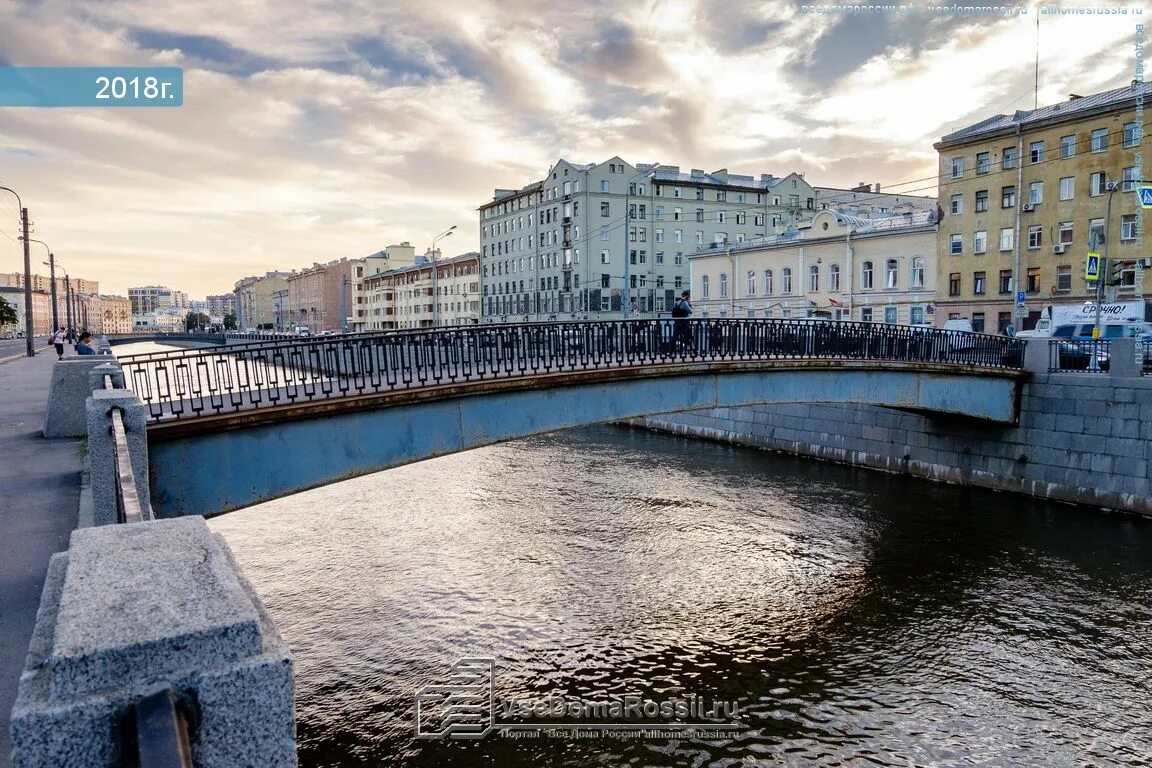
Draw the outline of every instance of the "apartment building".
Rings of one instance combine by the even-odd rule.
[[[108,295],[101,295],[100,300],[100,319],[95,329],[106,334],[130,333],[133,329],[131,302],[127,297]]]
[[[944,215],[939,229],[938,266],[939,321],[967,315],[977,330],[1002,332],[1011,321],[1018,328],[1031,328],[1046,305],[1095,299],[1095,288],[1085,280],[1086,256],[1093,247],[1117,262],[1121,285],[1106,292],[1128,300],[1143,297],[1143,259],[1150,253],[1142,238],[1141,208],[1135,191],[1142,176],[1140,150],[1143,131],[1143,102],[1152,86],[1136,82],[1129,86],[1087,96],[1072,95],[1067,101],[1034,110],[996,115],[943,137],[936,145],[941,167],[940,197]],[[1018,289],[1025,295],[1018,319],[1013,320]]]
[[[701,248],[719,250],[726,245],[781,232],[808,219],[816,212],[816,191],[796,172],[783,177],[739,175],[724,169],[710,173],[695,169],[683,174],[677,166],[630,164],[615,156],[598,164],[576,164],[560,159],[543,179],[519,189],[496,189],[492,201],[480,207],[482,308],[484,322],[526,322],[552,319],[607,318],[617,315],[651,316],[671,309],[673,298],[689,281],[687,257]]]
[[[786,233],[729,245],[722,251],[703,251],[691,256],[692,298],[697,317],[764,318],[818,318],[897,324],[931,324],[936,300],[935,250],[937,237],[934,211],[920,210],[903,214],[865,218],[823,209],[807,224]]]
[[[254,329],[283,330],[286,315],[287,279],[292,273],[279,271],[270,271],[261,276],[250,276],[237,281],[234,287],[237,327],[241,330]]]
[[[415,249],[407,240],[398,244],[392,245],[367,257],[350,262],[351,272],[353,281],[349,313],[349,329],[354,332],[360,332],[377,329],[370,327],[369,306],[370,295],[366,289],[365,278],[383,273],[393,269],[412,266],[416,263]]]
[[[350,285],[352,281],[352,263],[346,258],[322,264],[315,263],[312,267],[292,273],[286,279],[287,294],[281,309],[282,319],[285,329],[290,330],[300,326],[306,326],[314,333],[345,330],[346,317],[349,310]]]
[[[132,287],[128,288],[128,297],[132,305],[133,314],[140,315],[148,314],[171,310],[182,313],[190,308],[190,302],[186,293],[163,286],[152,286]]]
[[[480,256],[476,251],[449,258],[440,258],[438,253],[431,252],[417,258],[414,265],[364,276],[365,316],[364,331],[445,326],[474,325],[480,322],[481,301],[480,286]]]

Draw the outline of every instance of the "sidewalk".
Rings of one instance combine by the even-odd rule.
[[[33,358],[26,357],[0,364],[0,768],[11,765],[9,719],[35,620],[50,554],[67,549],[69,533],[76,527],[82,465],[82,441],[78,439],[44,439],[40,433],[55,356],[51,349]]]

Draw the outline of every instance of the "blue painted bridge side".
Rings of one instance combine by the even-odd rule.
[[[706,372],[659,378],[640,378],[466,395],[366,410],[350,410],[308,418],[241,425],[150,441],[152,504],[158,516],[215,515],[308,489],[401,465],[521,437],[581,426],[661,413],[753,404],[810,402],[870,404],[953,414],[1005,423],[1015,422],[1018,377],[844,367],[829,369]]]

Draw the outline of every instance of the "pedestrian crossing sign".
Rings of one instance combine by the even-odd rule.
[[[1085,277],[1086,281],[1093,282],[1098,280],[1100,275],[1100,254],[1095,252],[1089,252],[1087,255],[1085,271]]]
[[[1138,189],[1139,198],[1142,208],[1152,208],[1152,187],[1145,186]]]

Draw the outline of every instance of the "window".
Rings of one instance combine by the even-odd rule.
[[[873,309],[869,307],[865,307],[861,309],[861,322],[873,322]]]
[[[884,316],[885,314],[884,322],[887,324],[896,324],[898,321],[898,308],[895,306],[886,306],[884,310]]]
[[[1002,169],[1011,169],[1016,167],[1017,155],[1016,147],[1005,147],[1002,152]]]
[[[755,295],[756,291],[756,274],[754,270],[749,270],[746,275],[746,295]]]
[[[917,305],[910,307],[910,317],[909,322],[913,325],[919,325],[924,324],[925,320],[924,307]]]
[[[1136,175],[1136,166],[1131,166],[1123,168],[1122,175],[1122,191],[1127,192],[1133,191],[1135,190],[1138,179]]]
[[[770,268],[764,271],[764,291],[765,295],[771,295],[773,292],[773,272]]]
[[[1028,228],[1028,249],[1036,249],[1042,247],[1042,227],[1039,225],[1030,225]]]
[[[609,180],[600,180],[600,191],[605,193],[609,191]]]
[[[682,198],[682,188],[678,187],[673,187],[673,198]]]
[[[1060,222],[1058,226],[1058,235],[1060,244],[1068,245],[1073,243],[1074,235],[1074,226],[1073,222],[1068,221],[1064,222]]]
[[[840,275],[840,268],[838,264],[832,264],[830,268],[829,291],[839,291],[841,286]]]
[[[962,234],[952,234],[950,237],[950,255],[958,255],[963,252],[962,245]]]
[[[726,273],[721,273],[719,277],[719,297],[724,298],[728,296],[728,277]]]
[[[673,231],[673,243],[683,243],[683,231],[679,229]]]
[[[873,288],[873,263],[870,261],[866,261],[862,263],[861,284],[861,288],[865,289],[869,289]]]
[[[985,313],[981,312],[974,312],[972,316],[972,322],[973,332],[982,333],[985,331]]]
[[[1013,293],[1012,282],[1013,273],[1011,269],[1002,269],[999,273],[999,286],[998,290],[1001,295]]]
[[[791,294],[792,290],[792,273],[790,268],[784,268],[782,271],[782,292],[785,294]]]
[[[1038,293],[1040,289],[1040,270],[1039,266],[1034,268],[1028,268],[1027,273],[1027,287],[1026,289],[1028,293]]]
[[[989,195],[987,190],[983,190],[975,192],[975,212],[983,212],[988,210]]]
[[[746,224],[746,213],[742,212],[736,212],[736,224],[741,225]]]
[[[1037,204],[1043,202],[1043,181],[1036,181],[1029,184],[1029,202],[1032,204]]]
[[[610,250],[601,250],[600,255],[602,264],[606,264],[610,263]]]
[[[654,218],[657,220],[663,220],[664,214],[664,210],[663,206],[654,206]]]
[[[1013,228],[1002,228],[1000,231],[1000,251],[1009,251],[1013,250],[1014,240],[1014,232]]]
[[[716,218],[717,223],[726,223],[726,211],[718,211],[717,214],[717,220]]]
[[[1105,223],[1103,218],[1095,218],[1089,220],[1088,238],[1089,245],[1094,248],[1102,245],[1105,239]]]
[[[960,194],[955,194],[951,196],[950,205],[950,214],[955,215],[963,213],[963,196]]]
[[[704,200],[704,190],[698,187],[695,191],[695,199],[700,200]]]
[[[987,252],[987,231],[982,230],[980,231],[976,231],[973,235],[973,252],[976,254],[982,254]]]
[[[809,292],[819,292],[819,265],[811,265],[809,268]]]
[[[1143,131],[1141,122],[1131,122],[1125,124],[1123,128],[1123,147],[1128,148],[1139,146]]]
[[[726,192],[722,190],[718,190],[716,193],[716,200],[720,202],[726,201]]]
[[[1015,206],[1016,194],[1016,190],[1015,186],[1006,186],[1002,188],[1002,208],[1011,208]]]
[[[681,221],[683,217],[682,216],[682,208],[678,207],[673,209],[673,221]]]
[[[964,168],[964,157],[955,157],[951,159],[951,178],[959,178],[963,176]]]
[[[950,273],[949,278],[949,296],[960,296],[961,275],[960,273]]]
[[[885,282],[885,287],[888,289],[893,289],[897,288],[898,278],[898,262],[894,259],[890,259],[886,261],[886,267],[885,271],[886,275]]]
[[[1068,135],[1060,137],[1060,158],[1072,158],[1075,154],[1076,139],[1075,135]]]
[[[1106,174],[1103,172],[1096,172],[1091,174],[1090,183],[1090,196],[1096,196],[1103,195],[1106,190]]]
[[[975,169],[977,174],[985,174],[989,172],[990,162],[990,152],[982,152],[976,154],[976,167]]]
[[[695,220],[698,222],[704,222],[704,210],[697,208],[695,215]]]
[[[1036,141],[1029,144],[1029,155],[1030,163],[1033,164],[1042,163],[1044,159],[1044,141]]]
[[[1057,279],[1056,288],[1058,293],[1070,293],[1072,288],[1072,274],[1070,265],[1061,265],[1057,267]]]
[[[654,241],[657,243],[664,243],[664,229],[654,229]]]
[[[600,202],[601,217],[610,217],[610,202]]]
[[[702,245],[704,241],[704,233],[701,231],[695,231],[695,241],[697,245]]]
[[[973,273],[973,295],[982,295],[986,293],[986,273],[983,271],[978,271]]]
[[[601,273],[601,288],[609,288],[610,284],[610,274]]]
[[[914,288],[923,288],[925,284],[925,259],[922,257],[915,257],[912,259],[911,286]]]
[[[664,264],[664,251],[655,251],[654,256],[655,264],[660,265]]]
[[[710,295],[710,280],[709,276],[705,275],[701,277],[701,296],[704,298],[708,298]]]
[[[1060,179],[1059,186],[1059,200],[1070,200],[1074,198],[1074,187],[1075,177],[1064,177]]]
[[[1107,128],[1094,129],[1091,133],[1091,153],[1105,152],[1108,147],[1108,132]]]
[[[1132,240],[1136,239],[1138,232],[1138,217],[1134,213],[1127,215],[1123,215],[1121,221],[1121,240]]]

